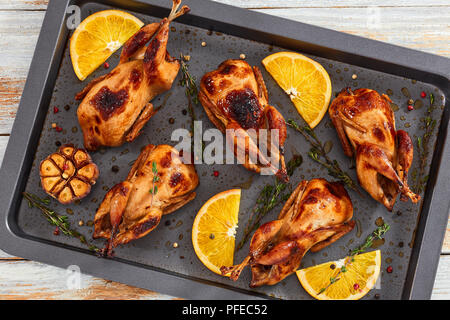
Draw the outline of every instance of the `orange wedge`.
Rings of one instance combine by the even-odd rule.
[[[233,189],[216,194],[204,204],[196,216],[192,229],[192,240],[195,252],[200,261],[209,269],[214,272],[221,275],[220,267],[225,266],[232,266],[235,246],[235,236],[238,225],[238,217],[241,193],[241,189]]]
[[[317,62],[303,55],[293,52],[278,52],[265,58],[262,63],[281,88],[287,93],[299,113],[312,129],[320,123],[328,108],[330,102],[332,91],[332,87],[330,78],[326,70]]]
[[[333,261],[296,271],[297,276],[304,289],[313,297],[320,300],[358,300],[365,296],[374,286],[380,273],[381,261],[381,254],[378,250],[354,256],[353,262],[349,263],[350,256],[337,261]],[[339,279],[331,284],[331,279]]]
[[[70,40],[70,52],[73,68],[78,78],[82,81],[101,65],[116,51],[133,35],[145,24],[133,15],[126,12],[118,10],[105,10],[93,14],[86,18],[76,29]]]

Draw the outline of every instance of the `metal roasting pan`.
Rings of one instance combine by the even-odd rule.
[[[379,285],[365,297],[370,300],[378,293],[382,299],[428,299],[431,294],[449,211],[450,173],[449,108],[450,86],[450,60],[437,56],[204,0],[184,0],[192,12],[173,23],[168,48],[172,55],[178,57],[180,52],[191,55],[190,72],[198,79],[227,58],[237,58],[244,52],[248,63],[261,67],[269,92],[269,100],[287,118],[301,120],[289,100],[261,65],[261,60],[273,51],[292,50],[311,56],[325,67],[331,76],[334,94],[346,87],[367,87],[390,95],[395,104],[396,126],[409,132],[414,141],[423,134],[422,121],[430,101],[419,96],[421,92],[433,93],[435,100],[432,116],[438,123],[431,141],[427,167],[428,183],[419,205],[397,201],[392,214],[365,193],[363,197],[352,191],[348,192],[354,204],[354,219],[358,221],[358,228],[319,253],[307,253],[301,264],[305,267],[344,257],[349,249],[362,243],[380,217],[391,225],[384,244],[378,247],[382,253],[382,270]],[[252,289],[248,287],[251,271],[245,270],[237,283],[214,274],[205,268],[196,257],[191,242],[191,225],[200,205],[214,194],[246,182],[250,187],[243,190],[239,219],[238,241],[260,188],[265,184],[273,182],[273,177],[256,175],[237,165],[197,165],[200,183],[195,200],[173,214],[164,217],[159,227],[147,236],[117,249],[114,259],[99,259],[75,239],[53,235],[54,228],[48,224],[37,209],[30,209],[20,194],[25,190],[44,197],[39,181],[38,167],[41,160],[57,149],[54,142],[82,144],[82,137],[76,117],[77,104],[73,98],[90,80],[109,71],[101,67],[82,84],[73,72],[68,51],[70,32],[66,26],[66,10],[69,5],[79,4],[83,18],[94,12],[110,8],[120,8],[136,15],[146,23],[157,21],[169,14],[171,0],[79,0],[50,0],[0,174],[0,248],[11,254],[64,268],[75,264],[85,273],[179,297],[195,299],[310,299],[293,274],[277,285]],[[72,225],[88,237],[92,232],[92,226],[78,227],[78,220],[91,221],[107,189],[124,179],[142,147],[147,144],[177,144],[169,138],[173,129],[181,127],[189,128],[190,118],[181,112],[187,105],[185,94],[177,79],[171,90],[152,101],[155,106],[164,106],[147,124],[142,135],[132,143],[116,148],[103,149],[91,154],[102,172],[90,195],[76,205],[64,206],[52,201],[50,206],[63,215],[69,207],[73,214],[67,214]],[[326,171],[307,157],[308,145],[300,135],[290,129],[286,146],[286,160],[295,153],[303,155],[303,163],[290,180],[295,184],[304,179],[322,177],[332,180]],[[322,141],[331,141],[330,156],[356,179],[350,159],[346,158],[327,115],[315,131]],[[213,127],[199,105],[195,110],[205,129]],[[240,262],[247,253],[248,245],[236,253],[234,262]],[[407,111],[408,96],[416,101],[418,107],[412,112]],[[280,208],[275,208],[263,221],[274,220]],[[112,67],[117,64],[120,51],[108,60]],[[61,133],[50,129],[54,121],[64,129]],[[412,172],[418,165],[418,155],[416,149]],[[111,172],[112,165],[119,166],[119,173]],[[387,265],[393,266],[393,273],[385,272]],[[59,107],[60,113],[53,114],[53,106]],[[213,170],[220,171],[219,177],[214,177]],[[102,247],[102,239],[93,242]],[[178,249],[171,246],[175,242],[179,243]]]

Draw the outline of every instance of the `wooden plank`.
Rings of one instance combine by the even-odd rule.
[[[327,8],[279,9],[264,9],[256,11],[282,17],[289,19],[361,36],[427,52],[450,57],[450,30],[449,26],[450,16],[450,7],[434,8],[425,7],[417,8],[412,8],[382,7],[384,8],[362,10],[358,8]],[[375,11],[373,19],[367,18]]]
[[[330,7],[365,7],[370,6],[393,7],[402,7],[423,6],[423,0],[399,0],[394,2],[387,0],[368,0],[364,1],[356,0],[342,0],[338,1],[332,0],[324,0],[320,1],[314,0],[263,0],[214,0],[214,1],[226,4],[247,8],[298,8],[313,7],[317,8]],[[48,0],[0,0],[0,10],[42,10],[46,9]],[[448,0],[431,0],[427,2],[427,6],[448,6],[449,4]]]
[[[3,159],[9,137],[7,136],[0,136],[0,168]]]
[[[449,254],[450,256],[450,216],[448,222],[445,236],[442,248],[442,253],[445,254]]]
[[[79,282],[70,280],[71,275],[68,270],[50,266],[36,262],[28,261],[0,260],[0,300],[23,299],[81,299],[85,300],[100,299],[104,300],[113,299],[153,299],[171,299],[172,297],[147,290],[129,286],[119,283],[80,274],[79,286],[74,287],[69,285]]]
[[[169,299],[173,297],[156,293],[151,291],[93,277],[81,274],[78,289],[70,288],[69,284],[74,282],[69,280],[69,274],[67,270],[31,261],[26,261],[0,260],[0,300],[19,299],[129,299]],[[450,256],[442,256],[439,265],[432,296],[432,299],[448,299],[450,292]]]
[[[0,0],[0,10],[45,10],[47,6],[48,2],[48,0]]]
[[[442,255],[439,264],[436,276],[433,290],[431,299],[436,300],[450,300],[450,255]]]
[[[0,134],[7,134],[11,132],[13,122],[23,89],[44,16],[45,12],[0,12]]]

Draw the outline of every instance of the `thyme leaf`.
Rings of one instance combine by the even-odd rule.
[[[152,180],[152,189],[148,192],[150,193],[154,196],[157,193],[158,189],[157,185],[155,183],[159,181],[158,171],[157,169],[157,165],[155,161],[153,161],[152,164],[153,179]],[[152,199],[151,203],[152,205],[153,200],[153,196]]]

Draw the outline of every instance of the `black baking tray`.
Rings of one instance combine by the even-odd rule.
[[[181,220],[183,232],[162,225],[148,236],[118,250],[114,259],[99,259],[77,242],[62,236],[52,236],[52,229],[35,209],[29,210],[20,195],[24,190],[42,194],[36,173],[37,165],[44,155],[56,150],[55,141],[82,143],[75,115],[74,93],[86,84],[76,80],[71,67],[67,47],[71,31],[66,27],[67,7],[73,4],[80,6],[83,18],[92,12],[106,8],[120,8],[135,14],[147,24],[168,15],[171,5],[171,0],[134,1],[116,0],[50,0],[0,173],[2,184],[0,199],[0,248],[11,254],[65,268],[71,265],[78,265],[82,272],[175,296],[196,299],[244,299],[267,298],[304,299],[309,297],[292,276],[278,285],[252,290],[248,289],[249,270],[235,283],[211,273],[199,263],[193,252],[189,231],[198,205],[220,190],[224,190],[255,175],[238,166],[230,170],[212,166],[197,166],[201,182],[196,200],[165,220],[176,226]],[[380,215],[393,226],[382,249],[383,258],[388,257],[396,263],[394,276],[382,273],[381,286],[373,290],[388,299],[428,299],[431,293],[449,213],[450,163],[449,130],[450,60],[445,58],[304,24],[204,0],[185,0],[191,8],[191,13],[177,20],[170,36],[169,51],[175,56],[180,48],[193,57],[190,63],[191,72],[198,78],[204,73],[215,68],[224,58],[238,58],[241,53],[246,53],[248,62],[258,66],[263,56],[285,49],[301,52],[318,60],[330,73],[335,93],[347,85],[354,87],[365,86],[384,92],[389,88],[394,92],[392,98],[399,108],[396,113],[397,123],[397,129],[409,128],[410,133],[420,132],[420,109],[415,115],[406,111],[406,98],[400,94],[406,88],[412,97],[420,100],[420,91],[433,92],[437,100],[438,131],[431,141],[435,144],[427,164],[429,169],[427,186],[420,206],[398,203],[391,214],[369,197],[359,198],[356,193],[350,192],[355,208],[355,216],[364,227],[359,238],[347,236],[320,254],[307,254],[301,266],[305,266],[343,257],[350,247],[357,245],[373,228],[373,221]],[[171,91],[153,102],[166,105],[146,126],[144,134],[131,144],[95,153],[92,158],[100,165],[101,176],[92,193],[75,208],[79,216],[68,216],[74,226],[79,218],[92,219],[98,204],[106,192],[101,186],[108,187],[124,178],[128,170],[127,163],[136,158],[140,148],[147,143],[171,143],[167,136],[167,118],[173,116],[181,127],[189,124],[188,118],[180,118],[185,90],[175,84]],[[271,100],[287,118],[298,118],[287,98],[263,69]],[[320,137],[334,142],[332,153],[342,163],[351,163],[344,156],[327,116],[316,130]],[[304,163],[292,180],[296,182],[318,176],[328,178],[327,173],[304,158]],[[270,177],[254,177],[255,181],[241,203],[241,211],[249,210],[258,190]],[[290,131],[287,144],[287,153],[294,153],[290,146],[305,153],[307,145]],[[48,127],[53,120],[64,124],[68,131],[59,137]],[[113,159],[120,156],[120,174],[116,176],[108,172]],[[51,112],[53,105],[61,108],[68,103],[72,111],[55,115]],[[228,172],[215,180],[210,176],[211,168]],[[180,251],[164,245],[166,241],[180,241]],[[58,212],[64,213],[65,207],[52,202]],[[246,255],[244,248],[235,257],[236,261]],[[240,221],[245,221],[246,213],[240,211]],[[204,39],[208,45],[202,49],[199,44]],[[98,70],[87,81],[106,70]],[[404,242],[404,250],[397,247],[398,242]],[[350,79],[353,73],[359,74],[357,80]],[[207,121],[200,107],[197,112]],[[276,212],[266,218],[273,221]],[[110,61],[115,66],[117,54]],[[93,230],[81,229],[86,235]],[[184,260],[177,257],[182,254],[187,255]]]

